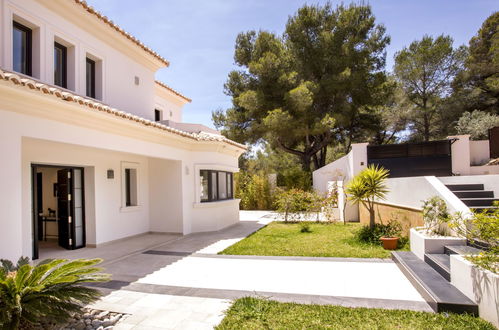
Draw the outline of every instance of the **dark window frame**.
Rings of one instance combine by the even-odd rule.
[[[158,122],[162,120],[161,116],[162,112],[160,109],[154,109],[154,118],[156,122]]]
[[[54,42],[54,84],[61,87],[66,88],[67,88],[67,47],[57,42]],[[61,62],[62,75],[62,80],[61,84],[56,83],[57,71],[57,66],[55,62],[55,50],[57,49],[61,51],[62,63]]]
[[[200,177],[203,177],[202,173],[207,171],[208,175],[208,200],[200,200],[201,203],[221,201],[234,199],[233,172],[214,170],[200,170]],[[219,173],[224,173],[226,176],[226,198],[220,198],[220,188],[218,180]],[[216,189],[217,195],[214,199],[213,192],[213,185],[216,184]],[[217,178],[214,183],[213,177],[212,173],[216,173],[215,177]],[[230,185],[230,190],[229,188]]]
[[[25,53],[26,69],[25,67],[26,72],[18,72],[29,76],[32,76],[32,58],[33,60],[32,51],[32,29],[26,26],[15,21],[13,21],[13,29],[17,29],[25,33],[26,33],[26,48],[24,52]],[[12,51],[13,59],[13,67],[14,65],[14,61],[15,61],[13,52]],[[14,30],[13,33],[14,35]]]
[[[96,62],[90,58],[86,57],[86,96],[96,99],[96,90],[95,86],[96,80]],[[88,73],[89,64],[91,69],[90,82],[90,87],[88,81],[89,75],[89,71]]]
[[[126,207],[130,207],[133,206],[131,202],[131,169],[129,168],[125,168],[125,205]]]

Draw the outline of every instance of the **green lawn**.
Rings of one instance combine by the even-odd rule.
[[[293,256],[330,257],[378,258],[390,258],[390,251],[384,250],[381,245],[376,245],[359,242],[355,237],[355,232],[363,226],[358,223],[349,223],[345,224],[341,223],[311,223],[311,233],[300,233],[300,224],[294,223],[273,222],[242,240],[222,251],[218,254],[241,255]],[[408,244],[402,248],[408,250]]]
[[[447,314],[438,314],[423,312],[359,308],[350,308],[335,306],[297,304],[293,303],[281,303],[274,301],[246,297],[236,300],[232,307],[227,311],[226,316],[216,329],[220,330],[229,329],[388,329],[457,329],[461,330],[468,329],[495,329],[491,324],[481,319],[467,315]]]

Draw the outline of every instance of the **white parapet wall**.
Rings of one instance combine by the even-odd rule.
[[[420,177],[391,178],[387,180],[388,193],[384,202],[391,204],[408,207],[417,208],[421,208],[424,200],[437,196],[443,199],[447,204],[449,211],[453,213],[458,212],[462,213],[464,215],[470,212],[469,208],[447,188],[443,182],[434,176],[422,176]]]

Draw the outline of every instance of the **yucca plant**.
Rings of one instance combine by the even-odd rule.
[[[381,167],[374,165],[370,165],[355,176],[348,184],[346,188],[346,192],[349,199],[355,203],[364,205],[369,210],[370,220],[369,227],[374,230],[375,224],[375,208],[374,206],[376,199],[383,200],[385,197],[388,190],[385,184],[389,171]]]
[[[7,260],[1,260],[0,271],[0,329],[15,329],[24,328],[44,322],[51,323],[61,323],[66,322],[76,313],[80,313],[82,306],[98,299],[100,292],[96,289],[82,286],[83,283],[104,282],[110,280],[110,275],[101,273],[101,268],[95,267],[103,259],[78,259],[69,261],[65,259],[47,259],[35,266],[30,265],[28,258],[21,258],[16,265]]]

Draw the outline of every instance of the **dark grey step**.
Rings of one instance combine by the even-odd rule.
[[[494,192],[492,191],[478,190],[469,190],[467,191],[453,191],[453,192],[457,197],[462,198],[494,198]]]
[[[451,279],[450,272],[450,256],[447,254],[425,254],[425,262],[429,265],[448,281],[452,280]]]
[[[445,245],[444,250],[447,255],[454,254],[465,255],[478,254],[482,251],[481,250],[471,246],[463,246],[458,245],[454,246],[446,246]]]
[[[428,264],[421,260],[413,252],[400,251],[402,252],[392,252],[392,258],[397,265],[426,301],[436,312],[468,313],[478,316],[478,306],[472,301],[446,280]]]
[[[461,201],[470,208],[484,206],[493,206],[494,201],[499,201],[499,199],[491,198],[461,198]]]
[[[451,191],[455,191],[474,190],[484,190],[484,185],[482,184],[450,184],[445,186]]]

